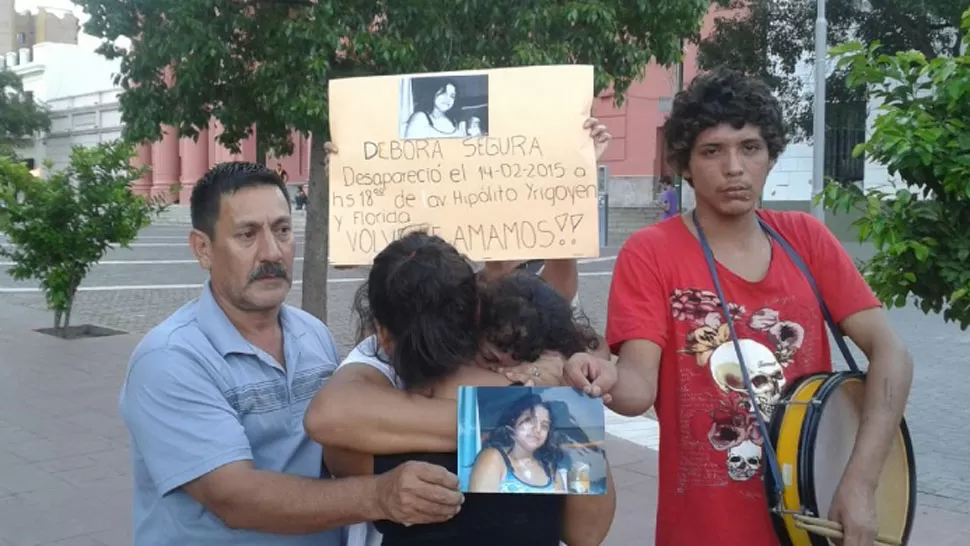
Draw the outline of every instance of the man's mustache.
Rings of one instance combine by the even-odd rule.
[[[279,261],[274,263],[264,263],[259,265],[251,274],[249,280],[250,283],[263,279],[274,278],[281,278],[285,280],[289,280],[288,272],[285,265]]]

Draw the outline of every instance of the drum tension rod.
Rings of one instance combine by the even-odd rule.
[[[818,517],[803,506],[800,510],[788,510],[781,507],[781,505],[776,505],[776,507],[772,508],[772,512],[782,515],[799,515],[813,517]]]
[[[783,402],[779,402],[774,405],[800,405],[809,406],[807,405],[818,406],[822,404],[821,400],[813,399],[811,400],[803,401],[791,400]]]

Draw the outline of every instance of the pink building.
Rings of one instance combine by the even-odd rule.
[[[143,178],[133,183],[132,188],[135,193],[143,195],[168,195],[173,186],[179,186],[179,202],[187,205],[195,182],[212,166],[225,161],[240,160],[254,161],[256,156],[256,145],[254,135],[240,144],[240,153],[234,154],[216,141],[221,129],[219,122],[214,119],[209,128],[200,132],[197,140],[178,137],[173,128],[163,128],[163,136],[159,141],[142,145],[139,149],[136,163],[150,167]],[[267,156],[267,165],[273,168],[280,162],[288,175],[288,183],[307,182],[309,174],[309,154],[310,140],[294,132],[293,140],[294,150],[290,156],[279,158]]]
[[[631,85],[625,97],[624,104],[618,108],[613,107],[613,93],[608,91],[603,93],[594,104],[593,113],[609,128],[614,140],[602,162],[608,167],[610,176],[609,187],[611,207],[643,207],[654,201],[654,180],[665,174],[673,174],[665,163],[664,144],[661,130],[670,102],[678,89],[678,66],[666,68],[651,62],[642,80]],[[696,45],[690,44],[685,48],[683,72],[684,85],[688,84],[698,72]],[[715,18],[730,15],[729,11],[712,9],[704,18],[701,34],[706,37],[713,29]]]
[[[594,112],[610,129],[615,139],[604,160],[610,171],[609,191],[611,207],[642,207],[654,202],[654,180],[668,171],[663,155],[663,141],[660,131],[665,115],[665,107],[677,90],[678,67],[667,68],[650,63],[642,80],[632,85],[622,106],[614,109],[612,92],[606,91],[594,103]],[[166,195],[172,186],[180,185],[180,203],[187,203],[194,184],[212,165],[229,160],[256,160],[255,137],[241,143],[241,152],[235,155],[215,141],[221,128],[215,120],[210,128],[201,132],[197,141],[187,138],[179,139],[172,129],[166,130],[162,140],[141,146],[137,162],[151,167],[151,171],[133,185],[133,190],[138,194]],[[287,157],[277,158],[267,157],[267,165],[272,168],[280,162],[288,174],[288,182],[292,184],[305,183],[309,175],[310,140],[294,133],[294,153]],[[697,46],[689,45],[685,51],[683,73],[685,85],[697,72]],[[702,30],[704,36],[712,30],[715,17],[727,14],[722,10],[711,10],[704,19]]]

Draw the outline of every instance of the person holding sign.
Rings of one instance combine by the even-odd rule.
[[[467,261],[454,247],[439,237],[418,230],[390,243],[376,258],[367,280],[358,293],[356,305],[361,330],[376,330],[378,342],[402,388],[413,396],[455,401],[461,385],[505,387],[512,383],[500,373],[481,368],[475,364],[481,335],[498,349],[529,357],[549,348],[569,354],[598,346],[598,337],[588,326],[575,321],[568,302],[536,276],[522,274],[501,279],[492,293],[482,295],[479,319],[480,282]],[[374,524],[383,534],[383,546],[470,544],[520,546],[557,546],[562,538],[572,546],[596,546],[602,541],[611,523],[616,494],[611,487],[605,495],[567,499],[554,495],[545,498],[517,495],[513,497],[467,494],[461,512],[449,521],[433,525],[409,526],[383,521]],[[347,454],[335,458],[323,440],[328,466],[341,475],[391,472],[403,464],[416,461],[432,463],[457,473],[458,453],[421,451],[356,457],[360,460],[347,463]],[[523,336],[504,335],[500,332],[512,328]],[[526,303],[521,295],[532,296]]]
[[[312,436],[326,439],[329,445],[366,453],[393,453],[419,450],[448,451],[455,449],[455,432],[457,426],[454,402],[414,398],[398,391],[399,383],[393,371],[384,361],[374,356],[377,352],[376,336],[370,336],[362,341],[344,360],[327,387],[319,394],[307,413],[307,427]],[[499,359],[508,377],[541,386],[557,386],[563,384],[563,356],[558,354],[544,354],[533,362],[514,362],[506,358]],[[541,276],[567,298],[574,298],[579,284],[576,259],[547,260]],[[589,117],[583,125],[595,145],[595,155],[598,160],[607,149],[612,138],[606,127],[593,117]],[[479,277],[484,281],[495,280],[515,268],[515,261],[487,262]],[[491,368],[496,367],[493,356],[503,355],[483,355],[482,363]],[[324,147],[332,154],[339,153],[335,145],[328,143]],[[369,404],[355,403],[363,399],[370,400]]]
[[[715,544],[723,546],[774,545],[779,543],[769,512],[763,478],[781,470],[762,457],[766,426],[784,391],[798,379],[814,373],[829,373],[834,370],[820,297],[834,322],[866,355],[869,362],[860,430],[827,517],[844,528],[843,546],[872,546],[877,530],[875,492],[892,440],[898,433],[913,375],[913,360],[889,324],[886,313],[843,246],[822,223],[806,213],[757,210],[768,174],[787,144],[781,106],[764,82],[735,71],[719,70],[696,77],[685,91],[678,93],[664,129],[670,159],[696,194],[696,208],[636,232],[619,251],[609,296],[606,337],[619,362],[579,358],[567,363],[567,373],[593,393],[608,392],[613,398],[607,407],[626,416],[640,415],[655,405],[664,439],[660,448],[656,546]],[[806,272],[815,280],[817,296]]]
[[[359,453],[402,453],[420,451],[450,451],[456,449],[457,409],[455,401],[414,397],[400,391],[401,383],[385,361],[375,356],[379,353],[376,336],[370,336],[362,341],[345,359],[331,381],[333,388],[319,393],[306,414],[306,427],[311,436],[326,441],[332,453],[342,448]],[[503,355],[481,355],[482,366],[495,370],[500,363],[509,379],[543,386],[560,386],[563,382],[564,357],[560,354],[546,353],[533,362],[518,363],[506,358],[497,363],[493,357]],[[579,285],[576,259],[549,260],[541,276],[567,298],[574,298]],[[594,144],[596,160],[600,159],[608,147],[612,137],[607,128],[594,117],[589,117],[583,124]],[[497,278],[514,268],[516,262],[490,261],[479,273],[480,280]],[[329,142],[324,145],[329,155],[338,153],[337,147]],[[365,399],[371,403],[360,404]]]

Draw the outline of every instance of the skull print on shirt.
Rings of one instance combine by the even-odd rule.
[[[711,447],[725,455],[724,470],[732,481],[747,481],[759,474],[762,466],[761,453],[762,439],[754,411],[758,411],[766,423],[770,421],[775,406],[787,384],[785,370],[792,362],[804,339],[804,328],[798,323],[787,320],[774,309],[763,307],[750,314],[745,307],[730,302],[726,305],[739,338],[739,344],[754,396],[752,401],[745,384],[740,361],[723,314],[720,300],[715,293],[706,290],[683,289],[674,291],[670,298],[671,310],[675,320],[689,324],[684,346],[679,353],[693,356],[697,366],[706,369],[712,383],[721,394],[719,405],[711,414],[711,423],[708,438]]]

